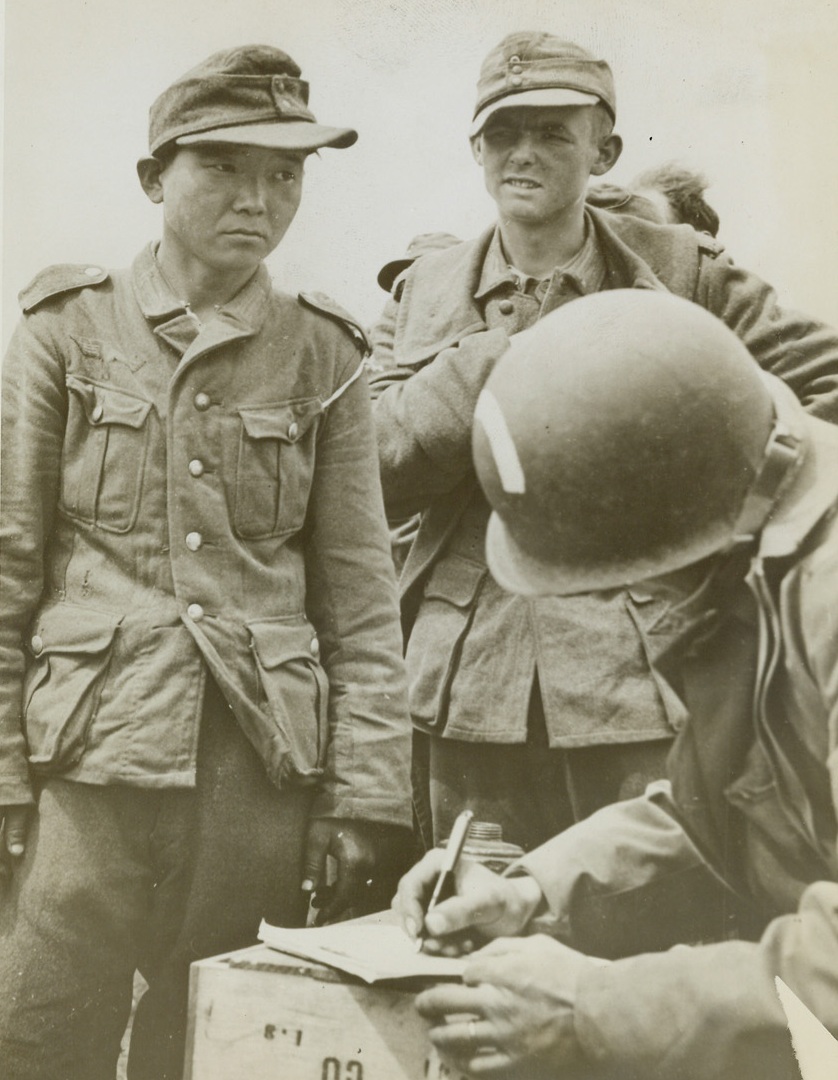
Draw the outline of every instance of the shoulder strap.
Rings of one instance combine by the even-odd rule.
[[[24,313],[29,313],[46,301],[61,294],[101,284],[108,280],[110,274],[99,266],[80,264],[58,264],[47,267],[36,275],[33,279],[18,295],[18,299]]]
[[[705,232],[696,230],[695,233],[698,246],[703,252],[712,256],[716,256],[725,250],[724,244],[716,238]]]
[[[366,332],[361,324],[338,304],[325,294],[318,292],[301,292],[297,295],[301,303],[310,308],[338,323],[347,331],[361,350],[366,354],[372,352],[372,347]]]

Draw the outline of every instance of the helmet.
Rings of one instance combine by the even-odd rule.
[[[770,382],[786,387],[761,371],[741,341],[720,320],[695,304],[658,290],[623,289],[591,295],[565,305],[516,336],[482,390],[475,413],[473,449],[477,474],[493,510],[487,536],[487,556],[492,573],[503,587],[518,593],[575,593],[611,588],[676,570],[729,546],[742,531],[762,525],[777,494],[778,478],[800,457],[799,442],[784,430],[773,431],[775,407]],[[771,468],[763,468],[769,443]]]

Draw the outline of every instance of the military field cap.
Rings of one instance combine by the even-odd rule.
[[[616,97],[612,72],[608,64],[574,43],[543,32],[518,32],[507,36],[484,60],[478,82],[478,97],[470,133],[472,137],[479,134],[489,116],[500,109],[516,106],[554,106],[603,104],[612,116],[616,118]]]
[[[152,154],[166,144],[191,145],[203,142],[218,142],[307,151],[325,147],[347,148],[356,142],[357,134],[353,129],[319,125],[308,107],[309,84],[300,78],[301,68],[284,52],[271,46],[251,45],[217,52],[177,80],[157,98],[150,110],[149,143]]]
[[[386,263],[378,273],[377,281],[381,288],[388,292],[391,290],[396,277],[419,257],[430,252],[447,248],[462,242],[457,236],[444,232],[432,232],[418,235],[411,240],[408,246],[404,257]]]

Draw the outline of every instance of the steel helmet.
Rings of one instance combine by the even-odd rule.
[[[476,471],[493,511],[487,534],[487,556],[492,573],[503,587],[518,593],[576,593],[610,588],[678,569],[731,545],[735,537],[762,525],[776,496],[778,480],[800,457],[800,440],[784,425],[776,426],[773,383],[790,395],[785,385],[762,372],[741,341],[719,319],[693,303],[657,290],[624,289],[602,292],[565,305],[516,336],[487,381],[476,407],[473,444]],[[795,416],[796,402],[785,408]]]

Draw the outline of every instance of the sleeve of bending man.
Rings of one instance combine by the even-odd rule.
[[[786,1080],[798,1076],[784,1015],[775,989],[774,976],[806,991],[799,996],[834,1028],[838,1025],[838,931],[838,884],[820,881],[806,889],[797,912],[772,920],[758,943],[739,940],[640,953],[586,971],[578,983],[574,1012],[576,1035],[587,1059],[621,1080],[675,1077],[692,1080]],[[623,946],[661,943],[684,932],[686,921],[698,934],[713,918],[701,905],[705,900],[718,915],[724,895],[713,895],[709,869],[658,800],[659,796],[609,806],[525,858],[525,864],[547,895],[553,913],[537,919],[532,930],[546,930],[576,946],[573,922],[584,924],[585,948],[594,947],[598,930],[607,951],[614,943],[615,927],[606,923],[611,918],[629,935]],[[599,919],[583,909],[588,903],[599,913]]]
[[[388,513],[395,517],[423,510],[433,499],[452,491],[473,469],[471,458],[471,430],[477,397],[496,360],[506,351],[510,340],[502,329],[496,329],[466,337],[460,345],[444,350],[434,361],[415,372],[412,368],[400,368],[374,385],[379,396],[375,406],[382,484]]]
[[[814,731],[829,732],[826,759],[832,792],[820,801],[810,794],[812,815],[821,823],[824,867],[804,885],[790,871],[806,860],[804,846],[783,835],[783,822],[769,844],[751,831],[739,869],[754,919],[750,926],[735,925],[743,900],[731,891],[712,888],[712,871],[677,823],[683,815],[665,783],[650,789],[645,797],[606,808],[526,857],[523,863],[540,885],[551,910],[532,925],[592,954],[623,957],[609,965],[588,970],[579,981],[574,1009],[576,1035],[587,1057],[624,1078],[676,1077],[692,1080],[795,1078],[799,1075],[774,980],[778,975],[832,1031],[838,1030],[838,889],[834,824],[838,792],[835,744],[838,727],[838,672],[835,621],[830,614],[838,572],[834,543],[784,580],[783,628],[797,628],[794,642],[787,636],[785,667],[796,671],[796,702],[806,709],[805,720],[795,724],[805,741]],[[760,940],[730,940],[704,945],[729,924],[731,934]],[[738,816],[731,807],[728,841],[734,836]],[[788,700],[775,685],[775,700]],[[716,716],[710,722],[724,725],[726,718]],[[699,943],[669,947],[676,941]],[[679,775],[672,780],[677,795]]]

